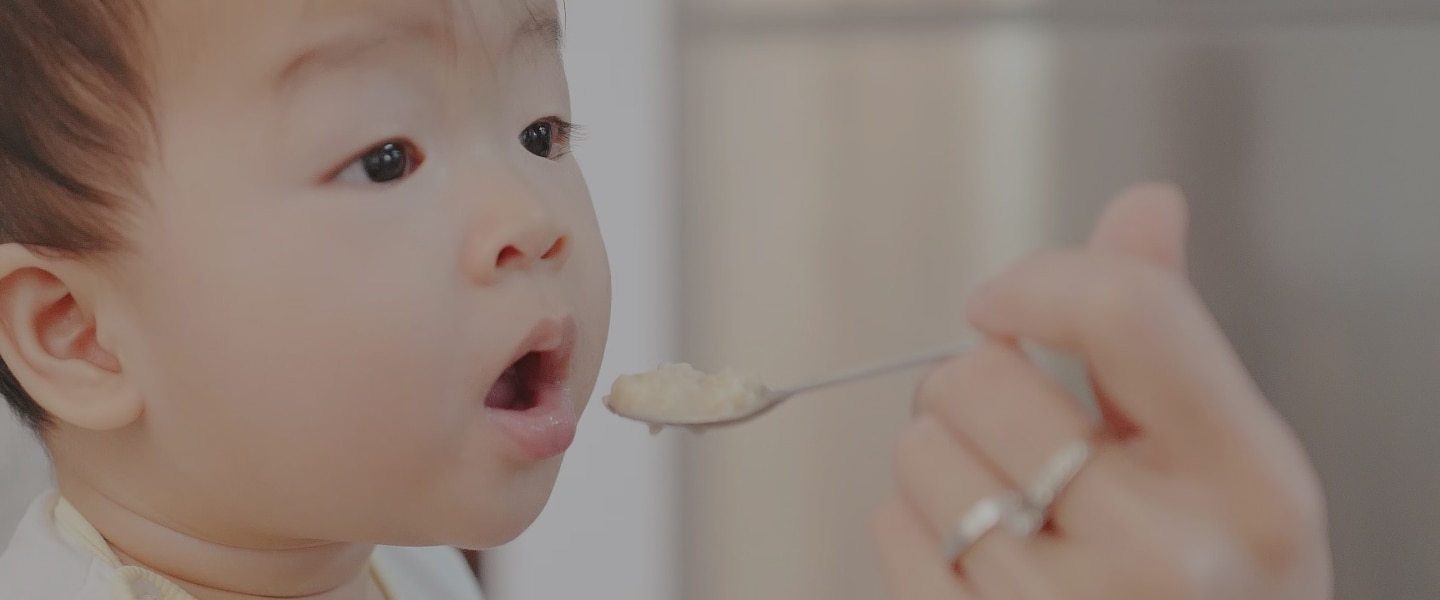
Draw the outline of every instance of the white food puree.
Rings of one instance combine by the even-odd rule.
[[[621,376],[615,382],[604,402],[608,408],[621,416],[650,423],[671,424],[700,423],[744,415],[756,409],[764,399],[766,387],[757,379],[728,368],[719,373],[704,373],[687,364],[667,364],[647,373]]]

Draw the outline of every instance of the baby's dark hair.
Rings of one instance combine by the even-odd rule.
[[[122,243],[116,222],[126,199],[138,192],[137,163],[153,147],[148,102],[148,79],[142,58],[146,15],[141,0],[0,0],[0,244],[19,243],[38,253],[76,257],[95,255],[117,249]],[[20,384],[0,357],[0,393],[23,422],[39,433],[51,424],[51,419]]]

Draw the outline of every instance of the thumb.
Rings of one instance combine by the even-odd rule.
[[[1105,210],[1092,231],[1088,249],[1104,254],[1139,260],[1184,278],[1186,269],[1186,240],[1187,212],[1183,193],[1174,184],[1150,183],[1133,187],[1120,194]],[[1118,436],[1127,438],[1136,434],[1140,428],[1116,404],[1104,387],[1094,384],[1093,389],[1104,420]],[[1097,380],[1092,370],[1091,381]]]
[[[1109,205],[1094,229],[1089,242],[1090,249],[1104,253],[1139,259],[1182,276],[1186,268],[1186,238],[1187,212],[1184,197],[1179,188],[1170,184],[1147,184],[1132,188],[1121,195]]]

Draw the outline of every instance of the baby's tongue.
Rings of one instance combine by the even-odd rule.
[[[520,385],[519,376],[514,366],[504,371],[487,395],[485,402],[486,407],[510,410],[515,408]]]

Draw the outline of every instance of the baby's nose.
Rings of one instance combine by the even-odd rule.
[[[493,283],[506,272],[523,271],[542,265],[548,265],[558,269],[568,260],[571,233],[540,209],[523,215],[517,215],[491,227],[484,227],[472,234],[466,251],[469,275],[479,284]]]

